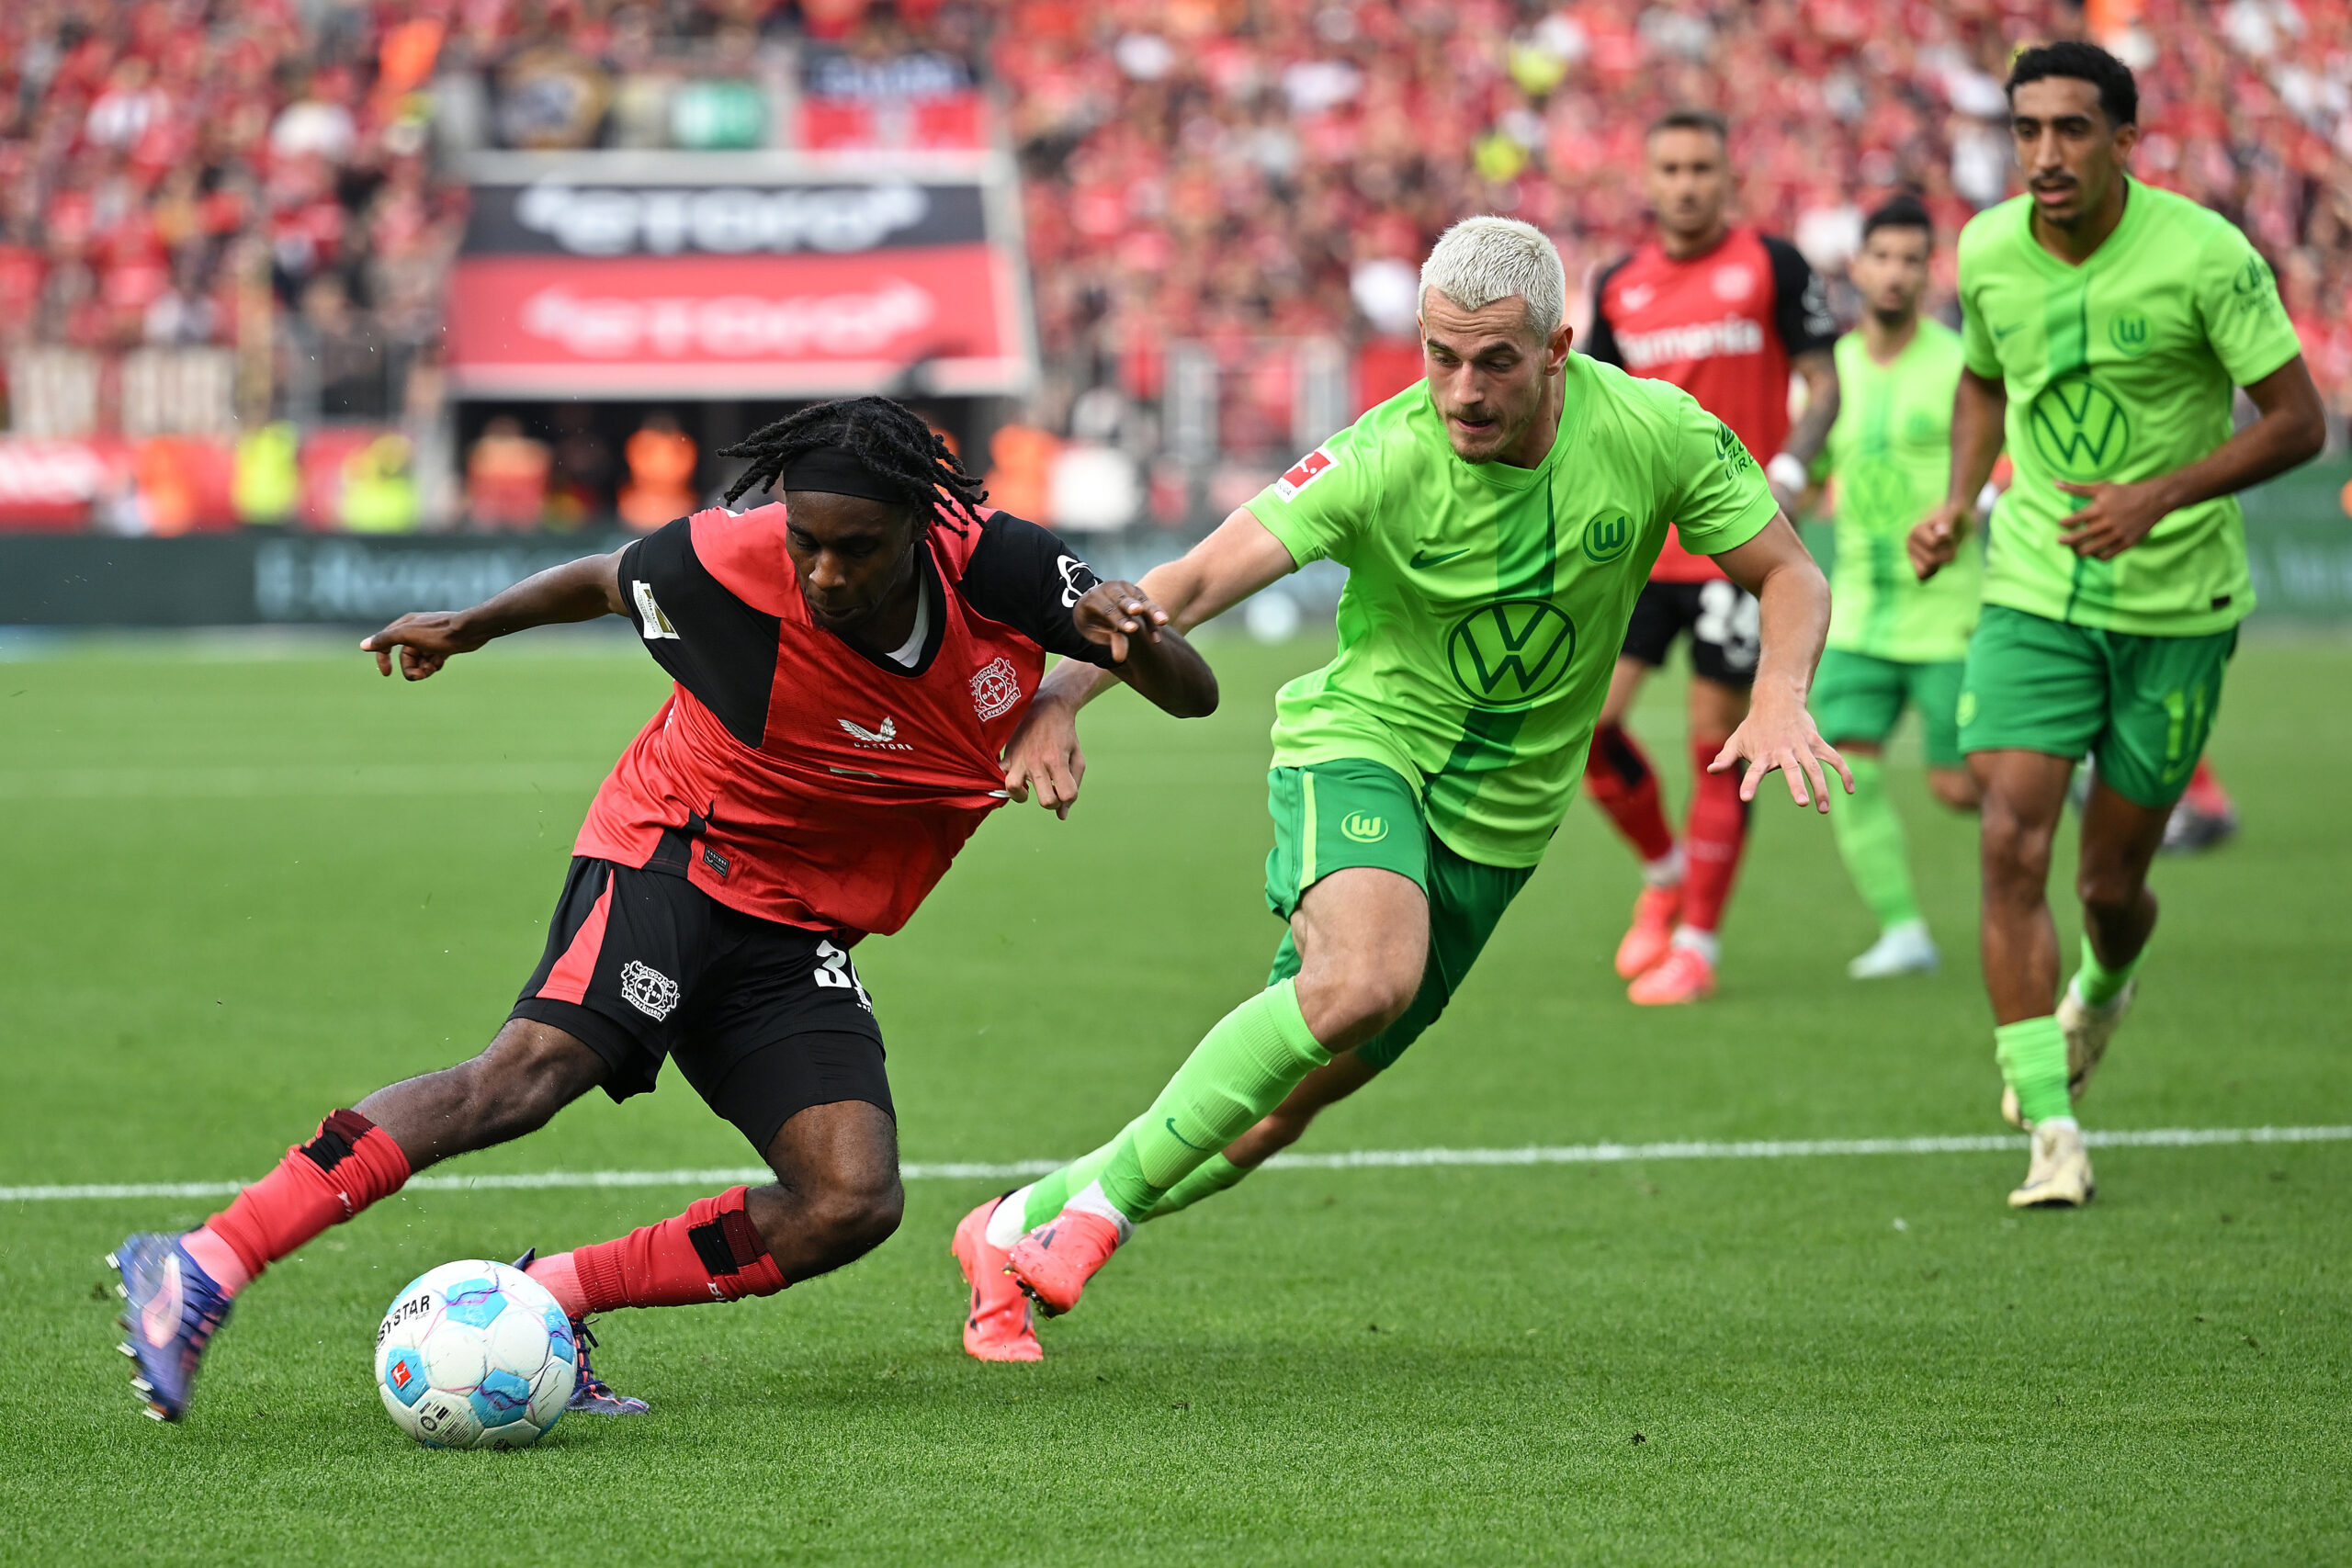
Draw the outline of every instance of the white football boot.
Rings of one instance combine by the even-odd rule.
[[[2095,1182],[2083,1134],[2071,1119],[2052,1121],[2033,1129],[2030,1167],[2024,1184],[2008,1194],[2007,1203],[2014,1208],[2042,1207],[2080,1207],[2089,1202],[2095,1192]]]
[[[1939,964],[1939,953],[1924,920],[1914,919],[1886,929],[1871,947],[1851,961],[1847,969],[1850,978],[1860,980],[1935,972]]]
[[[2136,977],[2107,1006],[2094,1009],[2081,998],[2078,977],[2069,985],[2055,1011],[2067,1044],[2069,1095],[2077,1103],[2101,1061],[2114,1034],[2136,998]],[[2030,1123],[2022,1117],[2014,1089],[2004,1088],[2001,1114],[2011,1125],[2030,1131]]]

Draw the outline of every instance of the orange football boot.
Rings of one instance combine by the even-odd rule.
[[[1681,907],[1682,885],[1679,883],[1667,886],[1645,886],[1637,897],[1631,926],[1615,952],[1615,969],[1620,977],[1630,980],[1645,973],[1666,956]]]
[[[1060,1315],[1075,1307],[1087,1283],[1122,1242],[1120,1229],[1111,1220],[1091,1213],[1066,1208],[1052,1221],[1021,1237],[1010,1251],[1009,1274],[1048,1317]]]
[[[1627,995],[1632,1003],[1647,1006],[1691,1003],[1712,996],[1715,988],[1713,966],[1703,954],[1687,947],[1670,946],[1665,956],[1631,984]]]
[[[1042,1348],[1034,1332],[1030,1302],[1010,1274],[1007,1251],[991,1245],[986,1236],[989,1220],[1002,1199],[986,1200],[958,1223],[951,1247],[969,1288],[969,1309],[963,1331],[964,1348],[976,1359],[992,1361],[1037,1361],[1043,1359]]]

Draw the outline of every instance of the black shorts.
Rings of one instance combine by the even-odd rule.
[[[1720,579],[1698,582],[1649,581],[1636,597],[1621,655],[1655,668],[1663,664],[1677,636],[1690,634],[1693,673],[1724,685],[1745,689],[1752,685],[1759,651],[1759,607],[1755,597],[1728,581]]]
[[[552,919],[547,949],[511,1016],[552,1025],[578,1037],[610,1065],[605,1089],[616,1101],[651,1089],[666,1055],[716,1112],[737,1126],[763,1156],[786,1120],[808,1106],[851,1100],[872,1103],[895,1119],[881,1036],[864,987],[845,950],[824,933],[760,919],[725,907],[681,876],[575,857]]]

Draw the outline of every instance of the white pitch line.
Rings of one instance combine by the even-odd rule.
[[[1570,1165],[1677,1160],[1781,1159],[1831,1156],[1954,1154],[2023,1151],[2027,1140],[2015,1134],[1806,1141],[1667,1142],[1477,1149],[1430,1148],[1276,1156],[1268,1168],[1321,1169]],[[455,1192],[605,1188],[707,1187],[767,1181],[771,1173],[762,1168],[423,1176],[407,1182],[404,1190]],[[2188,1147],[2191,1146],[2352,1142],[2352,1125],[2207,1129],[2184,1128],[2091,1132],[2085,1140],[2094,1147]],[[243,1183],[217,1182],[0,1186],[0,1201],[22,1202],[114,1199],[208,1199],[235,1195]],[[1049,1158],[1014,1162],[916,1162],[900,1167],[904,1179],[1006,1179],[1043,1175],[1064,1163]]]

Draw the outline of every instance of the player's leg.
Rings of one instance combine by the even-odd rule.
[[[1980,794],[1959,741],[1959,702],[1965,677],[1965,660],[1908,665],[1909,700],[1921,716],[1927,779],[1930,793],[1944,806],[1957,812],[1973,814],[1980,805]]]
[[[1939,958],[1916,901],[1902,824],[1886,784],[1881,748],[1900,716],[1908,687],[1904,665],[1846,649],[1825,651],[1813,690],[1813,707],[1822,732],[1850,763],[1855,789],[1833,815],[1833,836],[1850,879],[1880,924],[1874,944],[1849,964],[1849,976],[1860,979],[1933,971]]]
[[[2034,1129],[2034,1148],[2026,1182],[2009,1195],[2012,1206],[2077,1205],[2089,1200],[2095,1185],[2067,1090],[2067,1047],[2056,1010],[2060,954],[2046,892],[2052,849],[2075,761],[2107,725],[2108,677],[2101,635],[1999,606],[1991,606],[1972,640],[1958,711],[1962,744],[1981,793],[1982,964],[1995,1018],[1996,1053],[2005,1081],[2004,1112]]]
[[[2209,739],[2236,634],[2226,632],[2204,637],[2158,637],[2109,634],[2109,715],[2108,728],[2093,747],[2097,775],[2083,814],[2077,886],[2085,917],[2081,963],[2056,1013],[2066,1040],[2070,1091],[2078,1100],[2134,998],[2137,976],[2158,908],[2145,878]]]
[[[697,1200],[682,1213],[619,1237],[536,1260],[529,1269],[576,1320],[619,1308],[696,1305],[768,1295],[854,1261],[894,1233],[902,1213],[894,1111],[869,998],[846,953],[820,935],[727,910],[715,910],[710,942],[715,951],[700,1000],[671,1055],[695,1090],[758,1150],[776,1179]],[[639,1411],[643,1403],[614,1399]]]
[[[1390,1067],[1438,1019],[1462,985],[1506,909],[1532,874],[1532,868],[1500,868],[1468,861],[1432,836],[1426,878],[1430,901],[1430,947],[1419,988],[1405,1012],[1376,1037],[1309,1074],[1276,1109],[1170,1190],[1148,1217],[1159,1218],[1232,1187],[1274,1155],[1297,1141],[1323,1109],[1352,1094]],[[1296,946],[1286,933],[1272,976],[1274,984],[1297,971]]]
[[[1428,837],[1416,799],[1402,779],[1376,763],[1343,761],[1272,771],[1270,795],[1278,832],[1268,872],[1269,901],[1288,917],[1300,957],[1299,973],[1246,1000],[1209,1031],[1147,1111],[1098,1152],[1094,1177],[1080,1188],[1063,1172],[1018,1196],[1023,1231],[1009,1250],[1014,1275],[1049,1314],[1069,1310],[1093,1272],[1182,1179],[1283,1102],[1306,1074],[1378,1034],[1406,1010],[1419,990],[1429,948],[1429,901],[1423,890]],[[1069,1192],[1057,1210],[1046,1205],[1057,1190]]]
[[[1589,752],[1584,786],[1641,859],[1644,883],[1630,926],[1614,956],[1618,974],[1630,980],[1663,957],[1681,906],[1686,863],[1663,811],[1657,776],[1645,753],[1624,725],[1645,678],[1663,663],[1674,638],[1684,626],[1683,601],[1690,585],[1646,583],[1638,594]]]
[[[1697,609],[1691,622],[1692,677],[1688,694],[1688,745],[1693,766],[1693,785],[1682,842],[1689,863],[1682,910],[1667,953],[1628,987],[1628,998],[1642,1006],[1693,1002],[1713,994],[1719,948],[1717,931],[1744,854],[1749,807],[1739,796],[1740,770],[1711,774],[1706,769],[1745,716],[1760,645],[1758,601],[1726,580],[1692,585]]]

